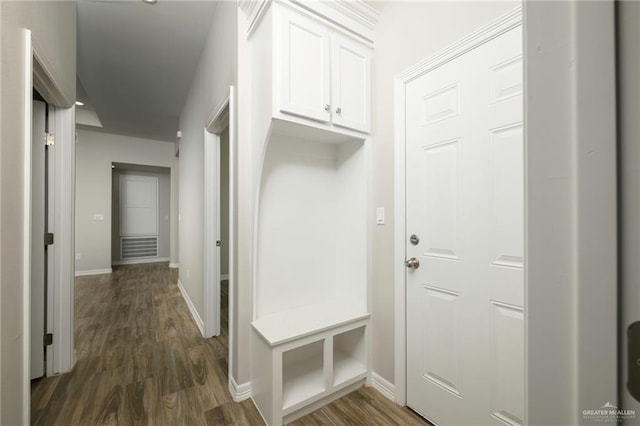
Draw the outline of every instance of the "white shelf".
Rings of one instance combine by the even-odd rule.
[[[287,365],[283,370],[283,411],[297,404],[315,396],[325,391],[324,381],[323,360],[322,351],[318,355]]]
[[[262,317],[252,322],[252,326],[271,347],[346,324],[368,318],[370,314],[362,311],[361,308],[355,307],[356,304],[341,300],[330,301],[284,311]]]
[[[334,352],[334,386],[337,386],[355,378],[363,375],[367,373],[366,367],[363,362],[345,353],[338,351]]]

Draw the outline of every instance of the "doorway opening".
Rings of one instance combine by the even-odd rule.
[[[204,200],[204,222],[205,240],[204,244],[205,264],[205,289],[204,336],[208,337],[217,336],[228,332],[230,264],[230,172],[230,137],[229,104],[227,100],[210,121],[204,132],[204,163],[205,177]]]
[[[112,167],[111,257],[113,266],[144,263],[166,262],[170,261],[171,233],[171,169],[167,167],[161,167],[137,164],[132,164],[113,162]]]
[[[397,80],[398,117],[402,117],[397,142],[397,171],[396,192],[403,195],[396,205],[396,253],[403,258],[396,271],[396,399],[432,422],[455,424],[498,421],[509,424],[525,424],[525,287],[524,148],[522,20],[521,8],[517,8],[446,49],[400,75]],[[470,69],[488,70],[482,73],[469,73]]]

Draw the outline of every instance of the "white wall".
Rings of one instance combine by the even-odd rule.
[[[614,1],[591,2],[525,2],[525,123],[527,186],[526,298],[527,324],[527,390],[528,424],[596,424],[581,416],[582,411],[596,409],[607,401],[617,405],[617,353],[616,129],[614,10]]]
[[[381,11],[375,39],[372,86],[373,94],[372,117],[373,126],[372,131],[374,143],[373,203],[368,212],[373,215],[377,206],[386,208],[386,226],[375,226],[373,236],[373,370],[389,382],[394,383],[394,354],[392,349],[394,342],[394,280],[393,274],[394,222],[393,208],[394,202],[394,106],[393,80],[395,75],[444,48],[517,6],[519,1],[491,2],[375,2],[371,5]]]
[[[0,139],[0,210],[2,242],[0,248],[0,357],[0,424],[29,424],[28,417],[23,416],[23,407],[28,401],[29,384],[24,382],[25,370],[29,368],[29,362],[25,363],[23,325],[23,267],[28,260],[23,257],[22,235],[25,219],[22,202],[24,139],[23,127],[25,106],[22,92],[25,61],[22,54],[22,28],[30,28],[35,47],[64,96],[71,100],[75,99],[76,50],[76,15],[75,2],[4,2],[0,3],[1,48],[0,67]]]
[[[170,256],[170,235],[171,213],[170,196],[171,184],[170,171],[162,172],[140,171],[134,166],[132,170],[118,169],[120,168],[113,169],[112,178],[112,230],[111,228],[112,238],[111,248],[112,256],[112,261],[116,261],[121,260],[120,237],[120,176],[125,175],[133,175],[155,177],[158,179],[158,257],[168,259]]]
[[[79,129],[76,150],[76,253],[80,253],[80,259],[76,260],[76,272],[106,270],[111,269],[111,204],[112,162],[155,166],[172,168],[175,148],[173,143],[102,133]],[[104,220],[93,220],[94,214],[104,214]]]
[[[211,29],[190,88],[188,97],[183,108],[180,119],[180,129],[182,133],[179,162],[180,166],[179,189],[180,199],[179,208],[181,217],[179,235],[180,271],[180,280],[199,314],[204,318],[204,294],[203,279],[204,271],[203,254],[204,242],[203,238],[204,160],[204,130],[212,113],[221,105],[228,95],[229,86],[236,83],[236,12],[237,6],[235,2],[218,2],[213,17]]]

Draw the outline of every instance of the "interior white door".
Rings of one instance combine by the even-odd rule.
[[[415,258],[421,263],[417,269],[407,268],[407,404],[437,425],[521,425],[524,418],[524,255],[522,30],[518,27],[445,64],[408,84],[406,94],[407,258]],[[413,233],[421,240],[415,245],[409,241]]]
[[[126,175],[122,174],[120,178],[120,236],[129,236],[158,235],[158,178],[152,176]]]
[[[280,28],[278,44],[280,48],[277,53],[281,56],[275,60],[283,66],[279,68],[280,101],[280,111],[305,117],[324,122],[328,122],[331,116],[330,107],[330,39],[328,30],[312,20],[282,9],[280,18],[283,22],[277,26]]]
[[[331,39],[332,61],[332,104],[333,124],[365,132],[370,132],[370,71],[371,53],[369,49],[346,38],[335,34]]]
[[[204,310],[204,332],[206,338],[220,335],[220,317],[221,313],[220,296],[220,264],[221,244],[220,219],[221,215],[220,206],[220,172],[221,168],[220,157],[221,133],[213,134],[205,129],[204,146],[204,254],[205,259],[204,270],[204,295],[205,299]]]
[[[30,339],[30,378],[35,379],[45,375],[45,348],[43,344],[43,337],[45,333],[45,304],[46,292],[45,247],[44,243],[46,206],[45,201],[46,194],[45,179],[45,150],[44,137],[46,129],[46,103],[39,101],[33,101],[32,138],[32,172],[31,203],[32,207],[31,230],[31,280],[30,313],[31,323],[30,330],[31,334]]]

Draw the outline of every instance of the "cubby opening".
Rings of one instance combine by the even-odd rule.
[[[283,353],[282,359],[283,387],[282,399],[283,403],[283,411],[295,405],[321,393],[325,390],[323,353],[324,349],[324,340],[320,340],[309,344],[292,349]]]
[[[334,381],[333,385],[337,386],[348,381],[365,374],[367,370],[366,365],[365,334],[365,326],[333,336],[333,355]]]
[[[267,146],[262,175],[259,204],[255,319],[304,307],[336,301],[342,306],[348,305],[351,312],[366,313],[366,283],[367,261],[366,234],[366,178],[364,141],[354,139],[337,144],[273,134]]]

